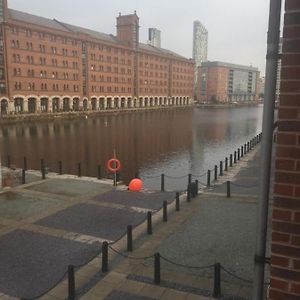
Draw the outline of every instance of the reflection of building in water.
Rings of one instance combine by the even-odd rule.
[[[83,175],[96,176],[98,163],[103,166],[103,171],[107,160],[112,157],[114,148],[122,164],[122,176],[126,179],[133,176],[140,168],[148,163],[159,161],[159,158],[182,149],[190,149],[192,142],[192,111],[159,111],[136,114],[129,114],[91,118],[86,120],[60,121],[45,123],[38,123],[2,126],[0,130],[0,153],[5,156],[9,154],[18,166],[22,166],[23,156],[28,156],[28,166],[33,169],[39,169],[40,158],[45,158],[45,164],[53,170],[58,170],[58,161],[62,159],[64,172],[76,174],[77,170],[77,163],[82,162]]]
[[[230,102],[253,101],[258,100],[258,88],[259,72],[257,68],[227,63],[216,61],[212,62],[208,61],[209,62],[203,62],[198,69],[198,77],[201,78],[198,87],[198,98],[203,102],[207,101],[210,102]]]
[[[139,42],[139,18],[136,13],[125,15],[120,14],[116,19],[116,35],[107,34],[53,20],[10,9],[7,6],[7,0],[0,0],[0,114],[32,112],[89,111],[144,107],[163,107],[177,105],[187,105],[191,103],[193,94],[194,62],[169,50]]]

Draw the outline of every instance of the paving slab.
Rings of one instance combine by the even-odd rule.
[[[116,291],[112,291],[108,296],[103,299],[108,300],[152,300],[156,298],[145,297],[147,296],[136,295],[131,293],[115,290]]]
[[[63,276],[69,264],[78,265],[84,263],[99,252],[100,244],[96,244],[89,245],[42,234],[21,230],[16,230],[0,237],[0,259],[1,263],[0,274],[0,292],[12,296],[19,298],[32,298],[37,296],[44,292],[56,284]]]
[[[32,195],[28,193],[22,193],[10,191],[0,195],[0,217],[5,218],[17,220],[21,220],[31,216],[42,211],[44,211],[51,207],[61,204],[62,200],[54,198],[55,196],[51,197],[51,195],[47,196],[36,195]]]
[[[38,221],[37,224],[78,233],[85,234],[109,240],[115,240],[125,233],[127,226],[131,225],[135,226],[141,222],[146,218],[146,214],[141,212],[137,212],[129,208],[113,208],[91,204],[77,204]]]
[[[84,195],[88,193],[95,192],[103,193],[108,191],[112,189],[111,185],[106,184],[82,180],[74,179],[68,179],[54,178],[38,184],[27,187],[28,190],[32,190],[41,192],[48,193],[56,194],[66,196],[80,196]]]
[[[157,210],[161,208],[163,204],[163,201],[168,201],[170,204],[175,198],[175,192],[141,192],[121,191],[113,190],[108,192],[98,195],[91,199],[91,200],[103,202],[110,202],[123,205],[128,207],[133,206],[143,208],[147,208]]]

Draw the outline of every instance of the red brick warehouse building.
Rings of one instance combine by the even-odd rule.
[[[136,13],[117,17],[117,35],[106,34],[64,23],[55,19],[48,19],[7,8],[7,0],[0,0],[0,92],[1,114],[24,112],[47,112],[89,110],[100,110],[145,107],[187,105],[192,102],[193,88],[193,74],[194,62],[171,51],[141,43],[139,43],[139,19]]]

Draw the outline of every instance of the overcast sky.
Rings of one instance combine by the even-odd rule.
[[[115,35],[116,18],[119,12],[123,14],[132,13],[136,10],[140,20],[140,42],[146,42],[148,27],[155,27],[161,30],[161,37],[162,47],[176,52],[188,58],[192,57],[192,45],[193,21],[199,19],[209,32],[208,41],[208,60],[216,60],[258,67],[263,75],[265,71],[266,42],[269,8],[269,0],[149,0],[8,0],[8,7],[49,18],[54,18],[72,24]]]

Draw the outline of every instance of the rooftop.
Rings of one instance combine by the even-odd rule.
[[[250,66],[241,65],[230,63],[218,61],[206,61],[201,64],[202,67],[225,67],[235,69],[245,70],[252,71],[259,71],[258,68]]]

